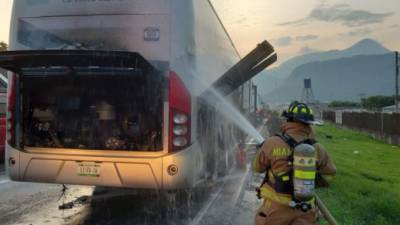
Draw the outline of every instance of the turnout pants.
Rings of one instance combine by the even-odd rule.
[[[317,214],[315,208],[305,213],[300,210],[296,210],[284,205],[277,203],[265,200],[264,204],[260,208],[257,212],[255,219],[255,224],[258,225],[317,225]]]

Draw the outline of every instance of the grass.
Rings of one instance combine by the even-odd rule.
[[[327,148],[337,167],[337,174],[336,178],[329,188],[319,189],[318,194],[330,210],[335,217],[339,224],[350,225],[385,225],[400,224],[400,148],[375,140],[366,134],[346,129],[338,128],[330,124],[326,124],[325,126],[316,128],[319,142]],[[327,135],[333,136],[328,140]],[[320,224],[327,224],[323,222]]]

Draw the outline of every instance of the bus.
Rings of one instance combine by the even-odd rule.
[[[10,179],[17,181],[153,189],[179,189],[193,187],[206,180],[212,179],[228,170],[233,159],[232,152],[243,136],[242,132],[222,115],[218,104],[211,104],[199,97],[232,66],[241,59],[210,1],[204,0],[48,0],[14,0],[10,34],[10,51],[0,54],[0,66],[9,71],[8,82],[6,169]],[[238,106],[246,94],[239,89],[228,96],[229,101]]]

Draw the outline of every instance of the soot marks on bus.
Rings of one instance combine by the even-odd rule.
[[[31,147],[58,148],[104,150],[162,151],[163,104],[165,96],[165,77],[158,73],[131,76],[99,75],[94,74],[82,76],[75,75],[57,76],[48,75],[44,77],[34,77],[24,76],[22,81],[24,86],[22,93],[23,99],[23,111],[24,145]]]

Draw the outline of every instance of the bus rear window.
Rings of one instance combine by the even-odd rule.
[[[58,148],[106,150],[157,151],[162,150],[162,140],[164,84],[162,76],[158,74],[128,75],[57,75],[49,74],[45,76],[24,76],[22,80],[24,88],[22,89],[23,115],[24,145],[31,147]]]

